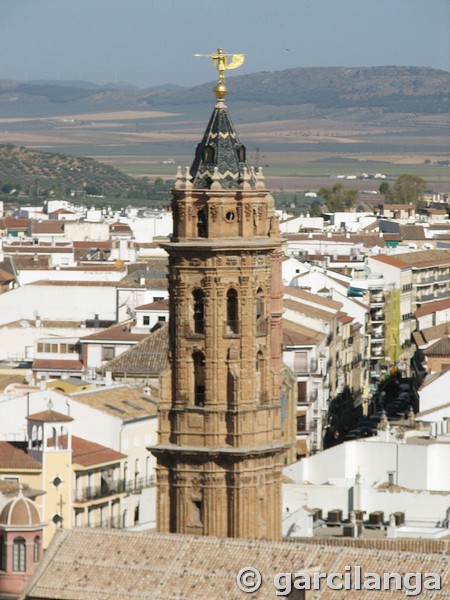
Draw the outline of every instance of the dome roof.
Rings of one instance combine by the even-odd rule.
[[[34,502],[20,494],[19,496],[9,501],[3,508],[0,515],[0,526],[23,527],[29,527],[39,525],[41,521],[38,510]]]

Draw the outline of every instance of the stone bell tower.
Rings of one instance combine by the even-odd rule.
[[[222,75],[215,89],[217,101],[202,140],[198,146],[191,169],[178,170],[172,202],[174,232],[171,241],[163,246],[169,254],[170,332],[170,367],[162,377],[159,416],[159,444],[151,450],[157,456],[158,513],[158,531],[275,540],[281,538],[281,469],[295,436],[288,400],[290,383],[282,375],[281,343],[282,284],[281,279],[281,240],[272,196],[266,190],[262,172],[251,169],[247,162],[245,148],[239,141],[224,103],[226,91]]]

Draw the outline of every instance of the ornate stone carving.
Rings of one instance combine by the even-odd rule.
[[[220,208],[217,204],[211,204],[209,208],[212,221],[215,222],[216,222],[219,216]]]

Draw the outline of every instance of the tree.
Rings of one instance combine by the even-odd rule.
[[[333,186],[333,188],[321,188],[318,192],[319,196],[323,197],[326,203],[329,212],[339,212],[353,207],[357,193],[357,190],[346,190],[342,184],[338,183]]]
[[[384,181],[380,184],[379,189],[380,194],[382,194],[386,197],[389,197],[390,187],[388,182]]]
[[[402,174],[396,180],[392,189],[392,197],[394,201],[403,204],[412,203],[417,205],[420,195],[425,191],[427,184],[425,180],[418,176],[407,174]]]

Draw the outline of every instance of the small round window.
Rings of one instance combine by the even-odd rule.
[[[226,220],[229,222],[233,222],[235,219],[235,213],[231,211],[228,211],[225,216]]]

